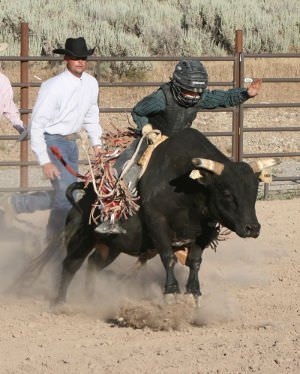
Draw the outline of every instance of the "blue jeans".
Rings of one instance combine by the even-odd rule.
[[[122,171],[122,169],[126,161],[128,161],[133,155],[137,147],[140,140],[140,138],[136,138],[131,144],[130,143],[127,147],[120,155],[116,160],[114,167],[117,171],[118,175],[120,175]]]
[[[45,134],[45,138],[48,149],[48,152],[51,162],[57,167],[60,172],[60,177],[50,181],[54,189],[54,196],[52,209],[49,218],[47,228],[47,238],[49,242],[60,233],[64,228],[65,220],[68,212],[71,206],[70,202],[66,199],[66,191],[69,185],[76,181],[77,177],[70,173],[56,156],[51,152],[50,147],[55,146],[57,147],[61,155],[68,165],[76,172],[78,172],[78,148],[75,140],[66,140],[62,135],[55,135]]]
[[[69,209],[71,206],[65,195],[67,187],[74,182],[76,182],[77,178],[76,176],[72,175],[50,150],[50,146],[56,146],[63,158],[72,168],[76,172],[78,172],[78,149],[77,144],[75,140],[66,140],[63,136],[59,135],[55,135],[45,134],[45,138],[48,149],[48,153],[51,161],[57,168],[60,172],[60,178],[57,178],[51,181],[54,191],[53,209]]]
[[[17,213],[31,213],[38,210],[57,209],[69,210],[70,204],[65,195],[66,190],[69,185],[77,180],[77,178],[71,174],[55,156],[50,149],[51,146],[56,146],[64,159],[77,173],[78,169],[78,150],[76,142],[67,140],[61,135],[55,135],[45,134],[45,138],[48,148],[48,152],[51,162],[57,167],[60,172],[60,178],[50,182],[55,190],[51,191],[44,191],[25,194],[13,194],[11,201],[13,206]]]
[[[12,197],[11,202],[17,213],[30,213],[39,210],[51,209],[47,227],[47,238],[50,240],[64,228],[64,222],[71,205],[65,195],[68,186],[77,180],[77,177],[71,174],[60,161],[52,152],[50,149],[51,146],[56,146],[65,161],[73,168],[75,172],[78,172],[78,148],[75,140],[66,140],[62,135],[55,135],[45,134],[45,138],[48,150],[48,154],[51,162],[55,165],[60,172],[60,177],[52,181],[53,191],[48,191],[36,192],[25,194],[14,194]]]
[[[35,211],[51,209],[54,198],[54,190],[50,191],[41,191],[29,193],[20,193],[12,195],[11,202],[14,208],[17,213],[31,213]]]

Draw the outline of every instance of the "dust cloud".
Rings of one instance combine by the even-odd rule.
[[[170,305],[166,303],[163,294],[165,272],[158,256],[147,263],[143,268],[138,271],[134,268],[136,259],[123,254],[110,266],[95,275],[93,285],[86,275],[86,262],[77,273],[69,289],[67,303],[64,307],[52,311],[56,313],[85,314],[95,318],[100,318],[118,326],[130,326],[134,328],[149,328],[153,330],[180,330],[190,325],[203,326],[240,318],[239,304],[236,294],[238,290],[249,287],[254,287],[268,282],[268,274],[261,273],[260,266],[266,261],[268,254],[266,250],[259,247],[254,239],[245,240],[238,238],[232,233],[232,238],[219,244],[216,253],[208,248],[204,253],[199,276],[202,293],[200,300],[200,308],[195,308],[194,298],[184,295],[178,295]],[[0,267],[0,288],[1,298],[5,297],[9,288],[11,297],[23,297],[33,299],[42,299],[50,302],[55,295],[61,267],[61,261],[47,264],[35,282],[16,291],[10,288],[14,283],[35,257],[39,255],[45,247],[45,237],[46,217],[35,217],[39,225],[35,226],[20,224],[9,227],[2,227],[1,232]],[[183,294],[188,275],[188,268],[178,264],[175,269],[177,278]]]
[[[25,223],[21,221],[10,224],[6,223],[4,217],[4,213],[1,209],[0,214],[0,292],[3,293],[11,286],[14,280],[22,270],[27,263],[29,263],[39,244],[40,238],[38,230],[26,222]]]
[[[161,330],[179,330],[184,329],[190,325],[202,326],[225,322],[236,319],[241,317],[238,299],[236,295],[236,290],[251,287],[255,287],[268,282],[268,275],[260,272],[260,266],[266,259],[266,254],[259,247],[255,248],[251,240],[247,241],[237,239],[220,245],[215,253],[208,248],[204,256],[202,265],[199,275],[203,294],[200,300],[200,308],[195,308],[194,298],[181,295],[175,297],[172,305],[166,304],[162,291],[164,286],[165,272],[158,256],[152,260],[137,273],[132,270],[136,259],[122,254],[112,265],[96,275],[94,297],[93,301],[85,299],[86,290],[85,277],[85,266],[79,271],[70,288],[68,298],[69,312],[89,313],[108,321],[118,326],[129,326],[135,328],[149,328],[156,331]],[[176,275],[183,294],[189,270],[181,265],[176,266]]]

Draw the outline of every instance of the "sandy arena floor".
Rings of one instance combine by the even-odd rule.
[[[4,292],[31,259],[41,251],[42,246],[36,238],[42,240],[47,214],[40,213],[21,217],[35,224],[34,237],[17,227],[1,233],[0,262],[0,374],[49,373],[120,373],[124,374],[185,373],[264,373],[300,373],[300,198],[292,200],[258,201],[257,206],[258,217],[262,225],[261,236],[257,239],[240,239],[233,233],[230,239],[220,244],[216,253],[207,248],[199,275],[203,293],[200,309],[196,311],[191,303],[180,298],[175,305],[164,305],[161,291],[164,280],[164,271],[158,258],[153,259],[139,275],[125,278],[136,259],[122,255],[113,265],[100,275],[97,281],[95,301],[87,301],[84,296],[85,268],[81,269],[71,287],[67,305],[58,311],[50,308],[49,301],[53,295],[55,272],[49,265],[37,281],[20,295]],[[177,274],[183,289],[186,279],[186,269],[178,264]],[[118,317],[120,324],[113,323]]]

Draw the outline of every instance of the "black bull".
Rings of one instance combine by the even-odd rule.
[[[69,187],[67,195],[73,204],[68,216],[65,229],[67,255],[64,260],[61,281],[57,298],[57,303],[65,300],[67,289],[75,273],[89,254],[88,270],[102,269],[111,263],[121,252],[139,257],[142,263],[155,254],[159,254],[166,272],[165,294],[179,293],[179,286],[174,274],[174,267],[177,260],[171,242],[187,238],[192,239],[185,264],[189,267],[189,275],[185,291],[197,297],[201,294],[198,274],[204,249],[217,240],[219,232],[219,225],[225,226],[241,237],[258,237],[260,229],[255,210],[260,171],[265,167],[274,164],[274,160],[257,161],[251,165],[244,162],[233,162],[217,149],[205,136],[195,129],[186,129],[160,144],[153,153],[147,169],[139,183],[139,188],[141,209],[137,214],[122,223],[128,233],[119,235],[102,236],[94,232],[95,225],[89,223],[90,206],[96,201],[96,195],[91,184],[86,188],[84,196],[75,204],[72,193],[83,186],[78,182]]]

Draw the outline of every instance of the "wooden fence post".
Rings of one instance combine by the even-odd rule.
[[[235,35],[235,74],[234,87],[237,88],[242,87],[242,76],[241,61],[241,57],[243,50],[243,34],[242,30],[236,30]],[[241,142],[241,107],[239,106],[233,111],[234,121],[235,147],[234,152],[234,159],[239,162],[241,158],[241,148],[240,150]]]
[[[21,23],[21,57],[27,57],[29,52],[29,27],[27,23]],[[28,83],[29,73],[28,75],[29,62],[22,60],[20,64],[20,78],[21,84]],[[21,96],[20,105],[21,109],[28,109],[29,105],[29,86],[25,87],[21,87]],[[28,165],[21,165],[20,170],[20,187],[28,187]],[[20,155],[21,161],[28,161],[28,141],[22,141],[20,144]],[[22,113],[21,118],[26,128],[28,125],[28,113]]]

